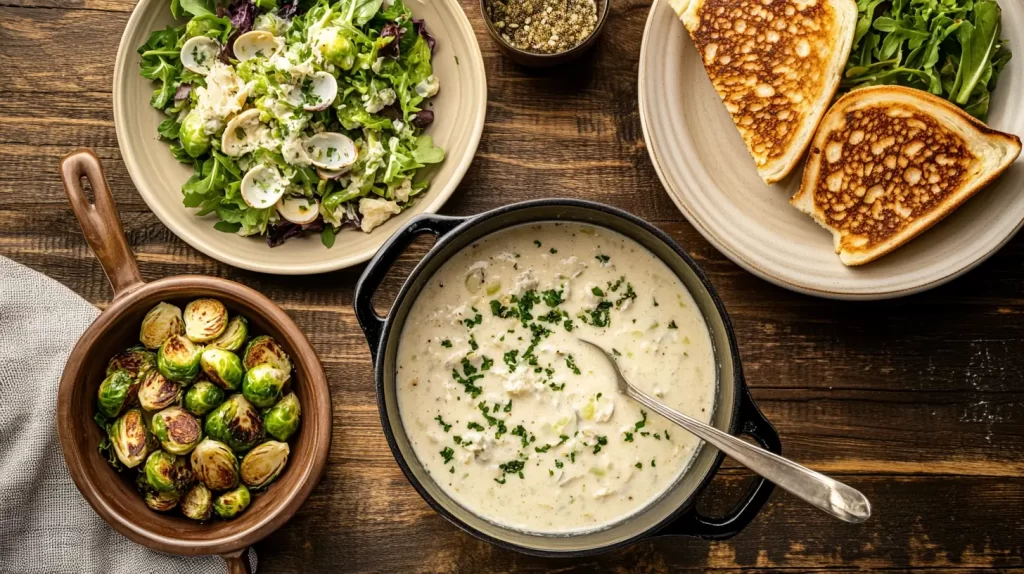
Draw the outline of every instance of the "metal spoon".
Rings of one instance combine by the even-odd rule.
[[[778,486],[830,514],[850,523],[861,523],[868,519],[871,513],[870,503],[862,493],[853,488],[738,438],[668,407],[637,388],[625,379],[614,357],[599,346],[589,341],[578,339],[600,352],[614,367],[619,392],[637,401],[717,448],[751,470],[774,483]]]

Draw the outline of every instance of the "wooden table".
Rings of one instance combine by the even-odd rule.
[[[376,409],[369,353],[351,309],[353,287],[361,268],[315,277],[274,277],[236,270],[203,256],[170,233],[137,196],[119,156],[112,118],[110,89],[116,48],[133,3],[129,0],[0,0],[0,253],[57,279],[102,308],[110,300],[110,288],[67,206],[57,173],[58,158],[77,147],[93,147],[105,163],[129,239],[147,279],[192,272],[226,277],[250,285],[280,303],[306,331],[325,364],[332,388],[335,425],[327,476],[291,523],[258,545],[261,572],[349,571],[466,571],[613,570],[642,572],[723,569],[811,571],[873,568],[951,570],[1024,566],[1024,236],[1019,236],[986,263],[957,281],[922,295],[879,304],[831,302],[790,293],[747,274],[711,247],[681,216],[662,189],[645,150],[637,108],[637,63],[648,0],[616,0],[600,46],[575,66],[550,72],[527,72],[501,57],[486,35],[476,1],[462,0],[483,48],[489,82],[490,108],[477,159],[444,213],[469,215],[513,201],[554,196],[593,199],[626,209],[660,226],[678,240],[707,271],[733,317],[753,396],[781,434],[786,455],[862,489],[874,503],[875,517],[863,526],[844,525],[778,490],[759,517],[738,537],[722,543],[680,538],[647,541],[609,555],[581,560],[544,560],[494,548],[461,532],[431,511],[402,476],[383,438]],[[741,469],[727,466],[706,499],[708,511],[725,508],[750,477]],[[405,270],[424,250],[421,244],[404,257]],[[384,290],[393,295],[402,277],[396,273]]]

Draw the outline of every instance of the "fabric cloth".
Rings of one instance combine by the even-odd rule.
[[[62,456],[55,421],[57,390],[65,361],[79,337],[100,312],[62,284],[0,256],[0,573],[189,573],[226,572],[225,562],[217,556],[185,558],[153,551],[122,536],[97,515],[76,489]],[[250,563],[255,571],[255,553],[250,550]]]

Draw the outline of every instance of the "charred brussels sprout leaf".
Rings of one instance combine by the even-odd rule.
[[[133,468],[145,461],[149,448],[149,435],[141,409],[130,409],[113,422],[108,428],[108,435],[117,457],[126,468]]]
[[[241,359],[231,351],[214,348],[206,348],[201,355],[201,368],[211,381],[226,390],[238,390],[242,383],[244,371]]]
[[[141,324],[139,339],[146,348],[157,350],[164,341],[173,335],[180,335],[184,333],[184,324],[181,310],[176,306],[161,301],[146,314]]]
[[[251,488],[258,489],[264,488],[276,479],[286,466],[290,452],[289,444],[283,442],[269,441],[260,444],[247,453],[241,463],[240,473],[242,482]]]
[[[225,394],[223,390],[209,381],[201,380],[189,388],[185,395],[184,399],[185,409],[195,416],[200,417],[205,415],[221,404],[225,398]]]
[[[264,427],[258,413],[251,403],[242,394],[235,394],[230,397],[207,416],[204,428],[206,433],[209,437],[226,444],[233,450],[240,453],[248,451],[264,438]]]
[[[246,510],[250,503],[251,499],[250,493],[247,487],[243,484],[239,484],[236,488],[221,494],[214,499],[213,506],[214,511],[219,518],[226,519],[234,518]]]
[[[207,520],[211,517],[213,508],[213,496],[211,491],[203,483],[198,483],[185,493],[180,502],[182,513],[187,517],[194,520],[201,521]]]
[[[160,347],[157,354],[157,366],[160,374],[172,381],[184,384],[189,383],[194,380],[200,371],[201,350],[189,339],[180,335],[175,335],[168,338]]]
[[[181,397],[181,387],[176,383],[169,380],[156,370],[149,370],[143,377],[138,392],[138,400],[143,409],[150,412],[162,410],[177,403]]]
[[[207,298],[195,300],[186,305],[184,312],[185,332],[190,341],[203,343],[213,340],[223,334],[226,329],[228,321],[228,311],[219,300]]]
[[[191,465],[196,478],[213,491],[227,490],[235,487],[239,480],[237,459],[231,449],[224,443],[208,438],[198,444],[191,454]]]
[[[179,131],[179,140],[184,151],[193,158],[197,158],[208,152],[211,146],[211,142],[205,130],[205,123],[201,114],[196,110],[191,110],[182,121]]]
[[[208,347],[216,348],[234,352],[241,350],[248,336],[248,322],[243,316],[237,315],[229,321],[225,330],[221,335],[209,343]]]
[[[270,407],[280,399],[283,388],[288,379],[288,373],[269,364],[260,364],[246,372],[243,384],[243,395],[254,405],[261,408]]]
[[[98,392],[97,401],[97,407],[100,413],[111,419],[117,417],[127,408],[133,405],[137,400],[139,385],[138,380],[125,370],[116,370],[101,382]]]
[[[124,370],[129,372],[133,377],[137,377],[146,371],[154,367],[156,363],[154,353],[141,348],[133,348],[122,352],[112,357],[108,364],[106,374],[109,375],[119,370]]]
[[[294,393],[289,393],[279,401],[264,414],[264,425],[267,433],[280,441],[286,441],[297,429],[299,425],[301,412],[299,401]]]
[[[269,364],[290,374],[291,370],[291,362],[288,356],[276,341],[270,336],[262,335],[252,339],[246,348],[244,355],[244,366],[247,371],[261,364]]]
[[[163,449],[170,453],[181,455],[189,453],[199,442],[203,436],[200,424],[195,417],[179,407],[173,406],[157,413],[153,417],[151,425],[153,434],[160,442]]]

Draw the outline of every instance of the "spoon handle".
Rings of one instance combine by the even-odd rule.
[[[699,421],[662,404],[633,386],[628,384],[627,395],[714,446],[746,467],[807,502],[842,520],[853,523],[861,523],[868,519],[871,513],[870,503],[862,493],[851,487]]]

